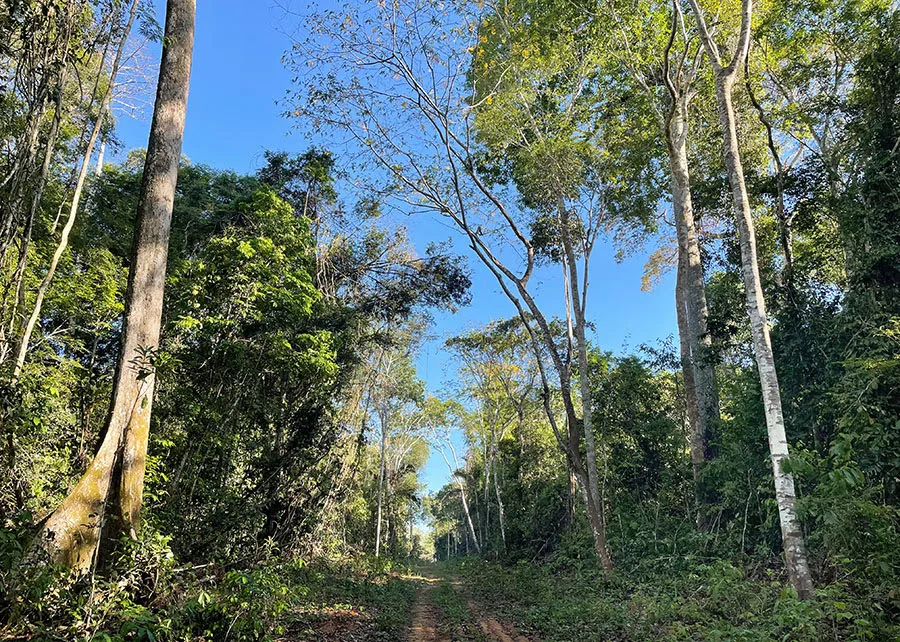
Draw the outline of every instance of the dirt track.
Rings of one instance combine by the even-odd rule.
[[[421,585],[412,609],[412,620],[408,636],[408,642],[455,642],[462,639],[470,639],[468,635],[451,634],[441,610],[434,602],[434,594],[437,587],[444,583],[448,583],[457,591],[463,591],[461,584],[458,580],[436,575],[428,569],[420,569],[418,579]],[[520,635],[511,624],[481,615],[481,609],[470,599],[466,599],[472,623],[476,625],[484,639],[494,642],[540,642],[536,639]]]

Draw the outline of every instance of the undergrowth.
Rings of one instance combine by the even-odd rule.
[[[178,565],[168,545],[168,537],[146,532],[140,544],[123,538],[111,566],[88,577],[72,578],[64,569],[20,563],[26,552],[22,537],[13,529],[5,529],[0,538],[0,608],[3,618],[0,628],[0,639],[57,642],[258,642],[283,639],[302,640],[315,633],[315,624],[335,613],[351,612],[360,615],[380,641],[400,640],[415,592],[414,583],[401,577],[399,564],[387,560],[364,557],[354,560],[318,560],[308,564],[299,559],[286,559],[273,556],[243,567],[215,564]]]
[[[665,558],[629,568],[621,565],[611,575],[598,569],[594,565],[561,557],[539,566],[526,561],[510,566],[479,560],[467,560],[459,564],[458,573],[477,600],[492,604],[497,611],[546,642],[580,640],[694,642],[761,642],[775,640],[786,642],[870,641],[886,642],[900,640],[900,629],[881,605],[852,594],[838,581],[818,589],[816,601],[799,601],[781,574],[768,570],[749,578],[747,571],[729,561],[686,558]]]

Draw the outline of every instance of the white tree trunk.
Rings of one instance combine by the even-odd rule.
[[[684,335],[682,345],[686,350],[685,384],[691,421],[691,455],[695,486],[699,490],[700,474],[707,458],[708,442],[715,424],[720,418],[720,414],[715,367],[711,360],[711,339],[708,329],[708,311],[699,243],[694,218],[687,153],[687,104],[683,97],[676,100],[666,133],[671,176],[671,189],[676,230],[678,241],[679,269],[676,298],[680,320],[679,333]],[[695,403],[695,413],[689,406]]]
[[[496,467],[496,452],[492,460],[494,468],[493,475],[494,487],[498,505],[498,515],[503,548],[505,553],[507,544],[506,537],[505,513],[498,478]]]
[[[377,504],[376,533],[375,552],[376,557],[380,557],[380,551],[382,524],[383,496],[386,468],[386,456],[387,428],[383,412],[380,419],[381,426],[381,434],[380,455],[379,478]]]
[[[742,269],[748,316],[762,391],[770,452],[786,562],[791,583],[803,600],[814,597],[814,589],[806,553],[804,537],[796,511],[796,493],[792,474],[784,465],[790,458],[778,381],[759,269],[754,225],[740,157],[732,97],[733,79],[717,77],[716,90],[719,114],[724,133],[724,158],[733,195],[735,213],[741,249]]]
[[[559,204],[561,239],[570,277],[566,281],[566,292],[567,304],[571,306],[574,335],[579,371],[579,385],[585,452],[585,461],[581,472],[576,465],[576,476],[580,477],[587,512],[594,541],[595,551],[603,567],[608,570],[612,570],[613,564],[606,537],[605,527],[604,502],[599,486],[597,449],[593,426],[593,403],[590,386],[588,351],[586,336],[586,323],[582,301],[583,293],[587,293],[587,253],[585,253],[585,265],[584,284],[579,277],[576,255],[569,232],[569,213],[564,200],[560,197]]]
[[[742,270],[747,310],[762,392],[786,565],[790,581],[801,599],[814,598],[814,587],[807,559],[804,537],[796,511],[796,494],[792,473],[785,468],[789,453],[777,375],[759,269],[754,223],[741,160],[733,99],[733,87],[739,70],[748,52],[752,14],[752,0],[742,0],[741,30],[735,53],[727,66],[722,65],[719,49],[709,32],[697,0],[690,0],[704,47],[715,72],[715,91],[718,113],[723,132],[723,157],[732,193],[733,205],[741,252]]]
[[[477,553],[481,554],[481,546],[477,537],[474,526],[466,496],[465,487],[457,475],[456,478],[457,483],[460,493],[461,501],[467,523],[469,535],[475,548]],[[467,554],[468,552],[468,539],[467,541]]]

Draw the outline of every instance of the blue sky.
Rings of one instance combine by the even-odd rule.
[[[294,123],[280,115],[286,109],[278,104],[291,85],[291,75],[282,67],[281,58],[290,45],[289,34],[296,22],[269,0],[220,0],[198,3],[198,10],[193,71],[183,151],[193,162],[244,173],[258,169],[265,149],[304,152],[313,142],[327,145],[327,141],[312,139],[294,129]],[[673,294],[674,278],[671,273],[650,293],[641,292],[640,285],[646,253],[639,253],[619,264],[615,260],[615,250],[609,242],[595,248],[587,317],[596,326],[590,340],[603,349],[619,353],[664,338],[676,331]],[[440,349],[444,338],[498,319],[510,317],[514,312],[490,274],[468,256],[473,275],[472,304],[455,314],[443,313],[435,314],[434,338],[426,343],[418,360],[419,372],[431,391],[438,391],[453,378],[453,366]],[[410,236],[422,253],[429,241],[442,241],[453,235],[444,224],[422,217],[398,221],[411,229]],[[558,269],[539,271],[535,277],[538,301],[553,315],[565,313],[558,292]],[[134,120],[123,116],[116,127],[122,146],[119,155],[132,148],[146,146],[150,120]],[[421,480],[434,491],[448,479],[446,467],[438,455],[430,458]],[[164,2],[156,0],[160,23],[164,16]],[[465,253],[465,245],[457,243],[459,253]],[[158,60],[158,46],[153,52],[154,63]]]

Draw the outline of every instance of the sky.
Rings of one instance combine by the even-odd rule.
[[[253,172],[262,164],[264,150],[305,151],[312,144],[325,144],[329,141],[307,136],[282,114],[288,107],[280,103],[291,86],[291,75],[281,63],[298,21],[271,0],[216,0],[212,2],[198,2],[194,58],[183,151],[192,162],[243,173]],[[586,316],[594,327],[589,339],[601,349],[619,353],[634,351],[643,343],[653,344],[675,333],[674,274],[669,274],[650,293],[640,291],[646,252],[640,252],[619,263],[615,259],[616,250],[610,242],[602,242],[594,251]],[[454,365],[441,348],[445,338],[515,314],[495,280],[459,242],[456,251],[467,256],[472,273],[472,303],[454,314],[439,312],[417,362],[419,375],[433,394],[447,387],[454,377]],[[150,108],[137,120],[122,112],[116,125],[121,146],[107,160],[120,160],[129,149],[147,146]],[[421,254],[429,241],[442,241],[454,236],[445,224],[422,215],[397,221],[410,229],[410,237]],[[552,315],[564,315],[557,270],[539,270],[534,278],[538,303]],[[433,492],[449,480],[449,471],[438,455],[431,456],[420,479]],[[164,1],[154,0],[160,24],[164,19]],[[158,64],[159,45],[149,50],[153,64]]]

